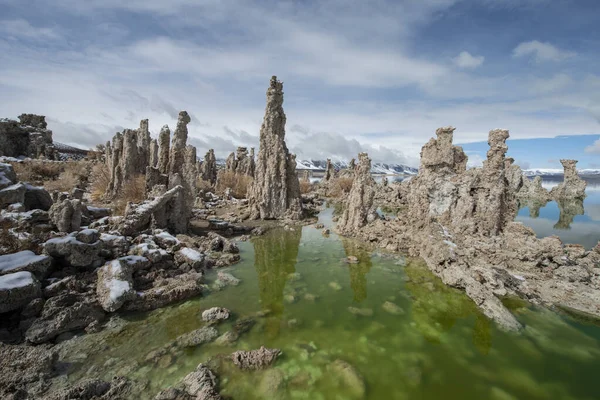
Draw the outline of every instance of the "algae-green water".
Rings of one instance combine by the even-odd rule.
[[[281,349],[283,353],[271,369],[257,372],[242,372],[227,364],[219,373],[221,393],[234,399],[494,399],[597,399],[600,392],[600,327],[588,321],[578,320],[546,310],[535,309],[518,300],[505,301],[525,327],[522,333],[504,333],[488,320],[462,292],[444,286],[419,260],[367,250],[358,243],[335,235],[323,236],[320,230],[309,226],[291,231],[278,229],[240,244],[242,262],[225,270],[242,280],[239,285],[179,304],[151,312],[124,316],[122,322],[95,334],[83,335],[62,344],[61,361],[65,366],[65,379],[72,382],[85,378],[108,379],[121,374],[144,384],[138,398],[152,398],[162,389],[176,384],[201,362],[242,349],[249,350],[263,346]],[[207,344],[159,357],[148,357],[149,353],[169,345],[180,335],[202,327],[201,311],[214,306],[227,307],[235,315],[228,321],[216,326],[220,334],[227,332],[236,320],[252,316],[257,321],[252,329],[232,345]],[[336,359],[348,363],[356,374],[336,368]],[[331,227],[330,212],[326,210],[320,219]],[[358,257],[357,265],[341,261],[348,256]],[[208,272],[209,286],[216,272]]]

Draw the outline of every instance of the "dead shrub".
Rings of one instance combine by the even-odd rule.
[[[303,179],[302,178],[299,182],[300,186],[300,190],[301,194],[305,194],[309,193],[312,189],[312,185],[309,180]]]
[[[330,183],[329,195],[335,197],[339,197],[349,193],[352,187],[354,179],[351,177],[338,177],[333,179]]]
[[[41,184],[44,182],[57,179],[64,169],[63,163],[53,162],[46,162],[37,160],[21,162],[12,164],[19,181],[28,182],[34,184]]]
[[[196,187],[197,189],[205,192],[209,192],[214,190],[214,187],[210,182],[203,179],[199,176],[196,181]]]
[[[107,165],[103,163],[98,163],[93,166],[91,173],[90,179],[91,189],[91,200],[97,202],[104,200],[110,183],[110,177],[111,179],[110,171]]]
[[[237,199],[246,198],[248,192],[249,186],[253,183],[253,178],[245,174],[237,174],[233,172],[229,171],[220,171],[218,176],[216,189],[219,194],[224,194],[229,187],[231,190],[230,194]]]
[[[118,196],[113,202],[113,215],[124,215],[128,202],[139,203],[146,199],[146,188],[145,175],[139,174],[127,180],[123,186],[122,190],[118,195]]]

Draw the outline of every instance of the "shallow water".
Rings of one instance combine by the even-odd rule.
[[[594,247],[600,240],[600,182],[589,182],[586,191],[586,198],[582,201],[568,201],[558,202],[552,201],[545,204],[539,204],[523,202],[520,209],[516,220],[522,222],[533,229],[539,238],[554,235],[560,237],[564,243],[571,243],[582,244],[588,249]],[[549,190],[559,182],[544,182],[543,186]]]
[[[279,348],[284,352],[273,368],[265,372],[240,372],[228,367],[220,372],[221,392],[236,399],[497,399],[596,399],[600,385],[596,376],[600,366],[600,327],[546,311],[527,308],[520,300],[507,302],[526,327],[522,335],[500,332],[463,293],[445,286],[424,267],[421,261],[366,250],[355,242],[332,235],[325,237],[312,226],[293,231],[277,230],[241,244],[242,262],[226,270],[242,280],[240,285],[174,306],[147,313],[127,316],[122,323],[96,334],[85,335],[67,342],[61,361],[72,364],[67,379],[96,378],[108,379],[117,374],[148,382],[140,398],[151,398],[162,388],[176,384],[200,363],[217,354],[229,354],[238,349],[254,349],[262,346]],[[145,362],[147,354],[170,344],[180,335],[203,326],[200,316],[202,311],[213,306],[227,307],[235,313],[234,320],[263,311],[271,311],[267,317],[256,317],[257,324],[231,347],[212,343],[161,358],[156,362]],[[366,391],[361,397],[361,386],[350,377],[337,374],[333,363],[339,359],[349,362],[364,379]],[[352,255],[359,259],[359,264],[347,264],[340,259]],[[231,328],[231,321],[217,326],[220,335]],[[320,219],[331,227],[329,210]],[[350,306],[367,315],[356,315],[349,311]],[[388,301],[397,307],[388,307],[390,314],[383,306]]]

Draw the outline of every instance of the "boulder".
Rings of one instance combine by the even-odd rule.
[[[74,200],[65,199],[54,203],[49,211],[50,218],[60,232],[69,233],[80,229],[83,212],[83,206],[80,200],[72,199]]]
[[[50,195],[47,190],[42,187],[37,187],[29,184],[25,184],[26,190],[24,196],[24,204],[27,210],[39,209],[45,211],[49,211],[53,203],[52,199]]]
[[[73,232],[67,236],[59,238],[50,239],[43,245],[45,253],[55,258],[58,262],[68,266],[83,268],[93,268],[101,266],[104,261],[101,255],[104,246],[104,242],[98,240],[92,243],[86,243],[77,239],[78,232]],[[89,235],[80,235],[80,238],[90,239]]]
[[[108,312],[113,312],[119,309],[126,301],[136,298],[136,293],[133,287],[132,269],[127,259],[117,259],[109,262],[99,269],[97,274],[98,278],[96,289],[99,302],[103,309]]]
[[[17,176],[11,164],[0,163],[0,190],[10,186],[17,182]]]
[[[176,339],[176,345],[179,347],[195,347],[207,343],[211,342],[218,337],[218,332],[215,328],[211,327],[203,327],[190,332],[189,332],[181,336]]]
[[[198,251],[187,247],[184,247],[176,252],[174,257],[176,262],[180,265],[185,263],[191,266],[193,269],[198,270],[202,268],[204,264],[204,255]]]
[[[2,255],[0,257],[0,275],[23,271],[28,271],[35,275],[37,279],[42,280],[47,276],[52,265],[52,258],[44,255],[37,255],[28,249],[17,253]]]
[[[26,185],[22,183],[17,183],[10,186],[4,188],[0,190],[0,208],[4,208],[9,205],[14,203],[18,203],[25,204],[25,199]]]
[[[48,299],[44,305],[41,316],[33,322],[30,328],[26,331],[25,336],[27,340],[35,344],[42,343],[53,339],[59,335],[66,332],[83,329],[92,323],[97,323],[102,321],[105,315],[101,308],[96,302],[92,301],[82,294],[71,293],[56,296]]]
[[[137,293],[136,298],[126,303],[121,309],[128,311],[147,311],[162,307],[168,304],[188,299],[201,294],[203,290],[202,280],[204,276],[200,273],[185,273],[172,278],[168,278],[163,280],[158,280],[154,282],[155,286],[153,288]]]
[[[41,297],[41,287],[40,283],[33,274],[27,271],[20,271],[0,276],[0,313],[3,313],[21,308],[28,304],[31,300]]]

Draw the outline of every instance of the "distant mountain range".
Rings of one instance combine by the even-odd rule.
[[[417,169],[401,164],[376,163],[372,163],[371,172],[375,174],[382,174],[391,175],[395,174],[416,175],[418,171]],[[297,169],[300,170],[325,171],[327,163],[327,160],[297,160]],[[348,162],[344,161],[331,161],[336,170],[344,169],[348,167]]]
[[[562,176],[564,172],[563,169],[547,169],[541,168],[539,169],[528,169],[523,171],[524,175],[529,176]],[[600,169],[578,169],[578,174],[588,176],[600,176]]]

